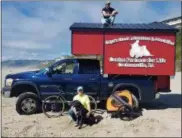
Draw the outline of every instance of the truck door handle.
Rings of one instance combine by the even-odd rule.
[[[64,80],[72,80],[72,78],[64,78]]]

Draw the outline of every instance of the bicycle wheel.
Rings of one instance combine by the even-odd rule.
[[[92,113],[93,112],[97,110],[97,103],[95,99],[96,98],[91,97],[93,96],[88,95],[88,96],[90,100],[91,108]]]
[[[51,96],[49,97],[48,97],[43,101],[42,108],[43,113],[49,118],[57,117],[61,116],[65,109],[65,105],[64,101],[61,97],[57,96]]]

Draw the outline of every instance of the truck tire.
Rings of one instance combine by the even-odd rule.
[[[133,94],[132,93],[132,97],[134,104],[134,108],[138,109],[139,107],[139,101],[135,95]]]
[[[23,115],[29,115],[33,114],[37,112],[39,108],[41,103],[38,97],[35,93],[29,92],[24,93],[20,94],[16,103],[16,110],[18,114]]]

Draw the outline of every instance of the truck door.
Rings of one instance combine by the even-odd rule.
[[[81,59],[79,61],[78,59],[79,65],[79,69],[78,73],[79,77],[79,84],[83,86],[84,90],[84,92],[88,94],[89,95],[94,96],[92,97],[97,98],[99,96],[100,92],[100,65],[98,60],[91,60],[85,59],[87,60]]]
[[[60,87],[64,92],[64,96],[66,100],[72,100],[73,98],[77,93],[77,87],[79,86],[83,86],[84,90],[85,93],[92,96],[96,98],[98,95],[99,97],[100,85],[100,72],[99,61],[97,60],[91,61],[93,60],[64,60],[57,64],[55,64],[52,68],[52,74],[49,78],[50,85],[55,85]]]
[[[76,76],[75,78],[76,73],[75,70],[77,62],[76,64],[75,60],[66,60],[56,65],[52,68],[53,72],[52,70],[52,77],[50,78],[53,84],[56,85],[60,86],[60,87],[64,92],[63,97],[64,95],[65,99],[71,99],[74,97],[72,96],[76,94],[77,83],[76,85]]]

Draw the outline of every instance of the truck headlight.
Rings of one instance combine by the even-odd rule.
[[[13,82],[13,79],[9,78],[10,79],[6,79],[6,86],[12,87],[11,86]]]

